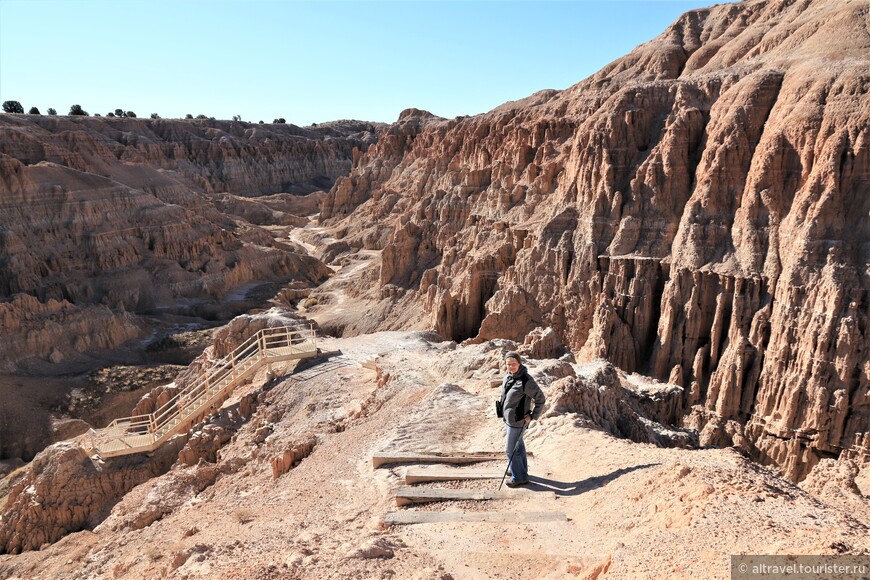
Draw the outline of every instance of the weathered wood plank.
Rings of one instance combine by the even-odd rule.
[[[481,501],[507,499],[515,499],[519,496],[530,493],[528,489],[483,490],[479,489],[454,489],[419,487],[405,486],[398,489],[396,493],[396,506],[402,506],[417,502],[460,500],[476,500]]]
[[[385,524],[392,525],[451,522],[480,522],[503,523],[535,523],[561,521],[567,521],[566,513],[559,512],[439,512],[431,511],[401,511],[387,513],[385,517]]]
[[[483,470],[470,470],[449,468],[429,467],[425,468],[417,467],[408,467],[405,474],[405,484],[438,481],[467,480],[486,479],[500,479],[504,474],[504,470],[491,469]]]
[[[383,452],[373,453],[372,462],[374,469],[389,463],[441,463],[462,464],[502,460],[506,459],[504,453],[497,451],[493,452]],[[535,456],[531,453],[526,453],[530,458]]]

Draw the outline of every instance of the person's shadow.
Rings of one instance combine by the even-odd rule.
[[[574,482],[569,483],[535,476],[529,476],[529,489],[541,491],[552,491],[558,496],[573,496],[602,487],[608,483],[623,475],[631,472],[637,470],[660,465],[659,463],[651,463],[622,468],[605,475],[597,476]]]

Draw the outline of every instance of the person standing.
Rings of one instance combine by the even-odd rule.
[[[505,452],[510,464],[511,480],[506,484],[512,488],[528,484],[528,469],[526,449],[523,439],[524,428],[533,420],[537,420],[543,412],[545,397],[541,389],[522,364],[520,356],[515,352],[508,352],[504,359],[507,371],[502,383],[501,399],[500,399],[503,417],[506,428]]]

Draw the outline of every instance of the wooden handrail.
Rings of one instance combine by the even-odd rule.
[[[109,456],[153,450],[163,442],[181,430],[188,420],[196,416],[230,392],[265,362],[303,358],[317,355],[316,334],[313,328],[301,330],[285,326],[261,329],[249,337],[207,371],[203,372],[189,385],[179,390],[166,402],[150,414],[115,419],[106,428],[97,430],[92,429],[78,439],[81,445],[89,450],[102,456]]]

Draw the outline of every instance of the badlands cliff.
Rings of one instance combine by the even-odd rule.
[[[859,0],[749,0],[686,13],[661,35],[564,91],[543,91],[480,116],[442,119],[423,111],[408,110],[355,162],[351,175],[339,179],[323,202],[321,216],[349,246],[383,251],[375,285],[366,280],[356,292],[379,302],[380,319],[346,327],[347,333],[400,327],[417,304],[425,310],[415,323],[455,340],[520,339],[537,326],[550,327],[582,358],[605,357],[626,371],[640,371],[684,388],[683,424],[700,429],[703,443],[739,445],[760,462],[781,466],[790,478],[800,481],[823,457],[866,456],[870,450],[870,378],[867,289],[870,282],[870,46],[866,2]]]
[[[284,227],[303,224],[337,177],[348,174],[353,157],[375,140],[373,124],[346,121],[305,129],[289,125],[264,125],[226,121],[121,119],[0,114],[0,330],[10,347],[0,352],[0,371],[68,372],[70,363],[113,349],[133,338],[147,338],[150,329],[132,314],[176,313],[216,319],[229,317],[208,302],[223,299],[234,288],[257,281],[292,280],[308,286],[324,281],[328,271],[322,263],[282,240]]]

